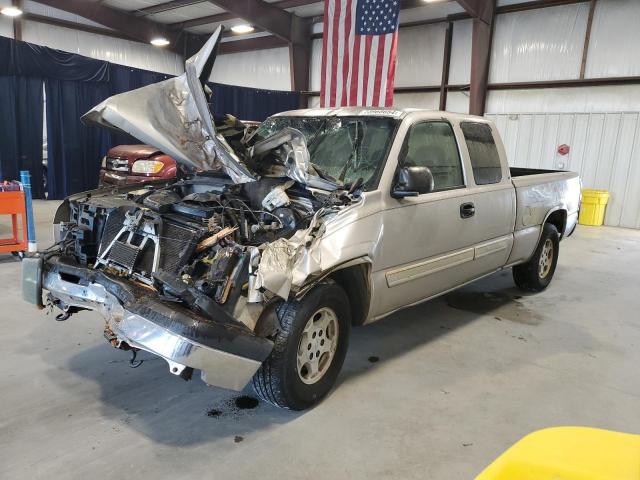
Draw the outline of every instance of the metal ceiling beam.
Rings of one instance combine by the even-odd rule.
[[[138,9],[133,12],[135,16],[146,16],[164,12],[176,9],[183,7],[207,2],[204,0],[174,0],[168,2],[150,6]]]
[[[484,115],[486,103],[488,78],[489,74],[491,48],[493,36],[493,22],[495,14],[495,6],[496,0],[484,0],[486,5],[489,5],[488,18],[488,22],[479,16],[473,20],[471,63],[469,113],[473,115]]]
[[[220,43],[218,53],[220,55],[265,49],[285,47],[289,44],[285,41],[275,36],[263,36],[242,40],[223,42]]]
[[[516,3],[516,4],[500,6],[496,8],[496,13],[500,14],[525,11],[558,6],[562,6],[589,2],[591,0],[535,0],[522,3]]]
[[[127,36],[147,44],[155,37],[161,36],[169,40],[170,44],[167,48],[178,53],[182,53],[183,49],[179,42],[180,38],[179,32],[170,29],[165,26],[143,18],[136,17],[130,14],[101,5],[97,3],[84,0],[34,0],[39,3],[72,13],[76,14],[122,33]]]
[[[13,18],[13,27],[14,39],[20,41],[22,40],[22,36],[24,23],[24,15],[20,15]],[[17,8],[21,11],[24,11],[23,4],[23,0],[12,0],[12,5]]]
[[[301,18],[261,0],[209,0],[209,2],[241,18],[270,32],[276,36],[291,43],[300,43],[300,38],[293,38],[294,30],[294,22]]]
[[[186,21],[173,23],[169,25],[169,27],[182,29],[216,23],[238,18],[238,16],[229,12],[205,16]],[[318,3],[319,0],[280,0],[269,4],[280,9],[294,8],[311,4]]]
[[[495,0],[456,0],[465,10],[471,16],[480,20],[486,24],[491,24],[495,9]]]

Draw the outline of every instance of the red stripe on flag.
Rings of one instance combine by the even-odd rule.
[[[371,51],[372,35],[367,35],[365,40],[364,63],[362,75],[363,77],[363,82],[362,97],[358,99],[358,106],[366,106],[367,92],[369,88],[368,82],[369,78],[369,64]]]
[[[340,106],[348,106],[348,87],[347,83],[348,77],[351,46],[349,42],[351,27],[351,12],[352,6],[351,4],[353,0],[346,0],[346,16],[344,24],[345,28],[343,46],[344,44],[343,59],[343,84],[340,102]]]
[[[330,0],[326,0],[324,6],[324,11],[323,30],[325,33],[323,36],[322,63],[321,68],[321,78],[320,101],[320,106],[325,107],[326,70],[327,57],[328,27],[329,16],[328,13]]]
[[[390,52],[389,60],[390,62],[388,70],[387,81],[386,100],[384,105],[388,107],[393,105],[394,84],[396,64],[397,42],[398,33],[396,29],[396,31],[392,37],[392,42]]]
[[[360,45],[361,41],[359,35],[355,35],[354,42],[354,47],[352,59],[352,69],[351,84],[349,87],[349,106],[358,106],[358,100],[357,96],[359,76]]]
[[[341,5],[340,6],[341,0],[335,0],[335,11],[333,19],[332,57],[331,74],[331,81],[330,102],[329,107],[333,107],[336,106],[336,88],[337,80],[338,58],[338,41],[340,33],[339,30],[339,16]]]
[[[372,102],[373,106],[380,106],[379,96],[381,87],[382,79],[381,80],[384,58],[384,50],[388,35],[380,35],[378,39],[378,48],[376,56],[377,58],[376,62],[375,77],[373,95]]]

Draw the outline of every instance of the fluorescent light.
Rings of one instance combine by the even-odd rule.
[[[248,24],[241,24],[233,26],[232,25],[231,30],[235,33],[240,34],[244,34],[252,32],[255,30],[254,27]]]
[[[429,3],[435,3],[445,1],[443,0],[423,0],[424,2]]]
[[[157,38],[153,38],[150,42],[152,45],[162,47],[170,44],[169,40],[163,37],[155,37]]]
[[[24,12],[18,8],[14,6],[9,6],[1,9],[0,12],[1,14],[12,17],[16,17],[22,14]]]

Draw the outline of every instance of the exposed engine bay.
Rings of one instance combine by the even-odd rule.
[[[134,282],[165,301],[178,303],[207,317],[214,318],[220,305],[231,315],[252,329],[261,309],[250,312],[244,308],[248,303],[263,304],[275,297],[287,298],[291,292],[291,279],[281,277],[286,267],[281,263],[292,258],[290,238],[297,232],[303,232],[304,243],[307,248],[321,231],[325,217],[330,216],[359,198],[358,183],[349,190],[339,187],[330,179],[323,180],[331,190],[307,187],[288,177],[263,177],[260,181],[235,184],[222,175],[196,174],[161,187],[152,186],[106,196],[96,195],[70,201],[68,221],[60,223],[59,242],[53,251],[64,257],[72,257],[76,263]],[[285,149],[280,144],[270,154],[275,165],[283,165],[276,159],[288,157],[290,150],[285,142]],[[70,306],[60,305],[60,300],[52,300],[59,307],[67,311]],[[281,273],[274,262],[283,268]]]

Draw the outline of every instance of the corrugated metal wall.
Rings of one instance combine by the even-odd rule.
[[[611,194],[605,217],[605,225],[635,228],[640,228],[640,112],[613,112],[609,113],[576,113],[489,114],[488,117],[495,121],[504,141],[509,161],[512,166],[549,169],[563,169],[580,172],[584,188],[608,189]],[[558,146],[563,144],[570,145],[570,154],[563,156],[557,153]]]

